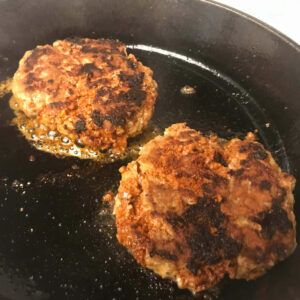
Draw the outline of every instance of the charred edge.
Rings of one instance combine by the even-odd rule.
[[[264,148],[261,144],[251,142],[241,146],[239,150],[241,154],[249,151],[248,159],[251,159],[264,160],[268,158],[268,155]]]
[[[253,158],[259,160],[263,160],[267,159],[268,155],[265,151],[257,151],[253,153],[252,156]]]
[[[253,150],[251,151],[255,151],[264,150],[263,146],[261,144],[250,142],[244,142],[244,143],[240,148],[240,153],[244,153]]]
[[[286,246],[283,244],[277,242],[275,243],[270,245],[267,249],[267,251],[271,253],[275,253],[277,256],[279,260],[283,260],[287,255],[286,251],[287,252]]]
[[[149,253],[150,257],[156,256],[156,255],[168,260],[175,261],[177,260],[177,256],[176,255],[169,252],[165,250],[159,250],[154,247]]]
[[[135,89],[141,86],[144,80],[145,73],[141,72],[143,73],[136,74],[138,75],[130,76],[128,79],[128,83],[131,88],[135,88]]]
[[[85,46],[82,46],[81,51],[84,53],[93,53],[97,54],[98,53],[102,53],[103,51],[103,49],[98,49],[100,48],[92,47],[87,45],[83,45]]]
[[[144,76],[145,74],[143,72],[138,74],[132,75],[128,74],[125,72],[121,71],[118,75],[121,81],[128,83],[129,87],[134,88],[139,88],[143,82],[144,80]]]
[[[64,39],[69,42],[74,44],[81,45],[85,44],[85,40],[84,38],[76,37],[73,37],[69,38]]]
[[[261,225],[262,228],[261,233],[262,237],[266,239],[272,239],[276,232],[283,233],[281,234],[286,234],[287,232],[293,228],[292,222],[289,219],[287,214],[285,210],[282,209],[278,203],[273,203],[273,204],[270,210],[267,210],[260,213],[255,217],[254,216],[253,221]]]
[[[88,46],[86,45],[84,46],[82,46],[81,51],[85,53],[92,53],[94,54],[93,57],[96,57],[101,54],[102,55],[104,56],[102,58],[105,62],[105,56],[110,54],[117,53],[122,54],[117,51],[115,51],[109,48],[105,48],[101,47],[100,48]]]
[[[53,51],[52,48],[50,48],[45,46],[40,48],[35,48],[25,61],[24,64],[27,71],[31,69],[36,65],[38,60],[41,56],[50,54]]]
[[[118,47],[125,46],[125,44],[121,42],[117,39],[108,39],[102,38],[100,39],[94,40],[97,44],[102,45],[105,43],[110,47],[113,48],[117,49],[119,51]]]
[[[221,153],[217,152],[215,152],[214,157],[214,161],[215,161],[220,164],[224,166],[225,167],[229,166],[228,165],[226,161],[222,155]]]
[[[79,119],[81,120],[76,121],[75,125],[75,129],[76,133],[80,133],[86,131],[86,124],[84,120],[83,119]]]
[[[91,45],[86,44],[88,43],[83,41],[81,51],[84,53],[89,53],[98,54],[102,53],[105,54],[109,54],[114,53],[123,56],[127,55],[125,49],[121,49],[120,51],[119,47],[125,45],[120,42],[115,40],[101,39],[99,40],[93,40]]]
[[[274,205],[281,205],[281,204],[284,200],[287,194],[287,193],[286,189],[282,188],[280,188],[279,194],[278,196],[273,198],[272,201]]]
[[[271,186],[271,183],[270,182],[266,180],[262,180],[259,184],[259,188],[262,190],[270,190]]]
[[[128,58],[127,63],[128,67],[133,70],[135,70],[137,68],[137,64],[133,61],[129,59]]]
[[[247,248],[243,250],[243,255],[255,262],[256,264],[260,264],[265,262],[268,258],[270,255],[274,254],[279,258],[277,259],[282,260],[287,256],[286,251],[286,246],[283,244],[277,242],[269,245],[265,250],[259,247],[251,248]]]

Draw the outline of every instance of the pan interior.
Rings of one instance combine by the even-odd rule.
[[[64,298],[79,299],[174,299],[214,298],[219,292],[217,288],[202,295],[194,296],[187,291],[181,291],[170,281],[160,279],[150,271],[140,268],[123,247],[118,244],[115,235],[115,228],[110,206],[102,201],[102,196],[109,190],[116,191],[120,177],[117,170],[128,161],[122,161],[102,166],[98,163],[71,158],[60,159],[34,149],[14,127],[9,125],[12,115],[8,107],[9,94],[0,101],[0,134],[1,138],[0,149],[0,285],[5,287],[3,296],[13,299],[60,299]],[[162,129],[176,122],[187,122],[188,125],[205,133],[215,132],[223,138],[242,137],[249,131],[256,131],[259,139],[274,155],[277,161],[284,170],[289,170],[288,161],[279,134],[256,101],[240,86],[216,71],[197,61],[157,48],[140,45],[131,45],[129,51],[133,53],[146,65],[152,68],[159,87],[159,95],[152,124]],[[194,93],[188,94],[181,93],[184,86],[189,86]]]

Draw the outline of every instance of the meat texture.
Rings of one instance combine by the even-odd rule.
[[[38,46],[33,50],[27,51],[19,63],[19,67],[13,78],[12,89],[16,102],[15,109],[34,121],[37,126],[42,124],[47,130],[54,131],[73,140],[80,139],[81,144],[93,149],[107,150],[111,148],[116,152],[123,152],[126,147],[127,139],[140,133],[147,125],[152,115],[157,94],[157,85],[152,77],[153,73],[151,69],[145,66],[135,58],[133,54],[127,55],[125,45],[119,41],[103,39],[72,38],[72,39],[59,40],[50,45]]]
[[[122,177],[115,203],[114,211],[117,225],[117,237],[120,243],[124,245],[140,264],[151,269],[162,277],[174,280],[180,288],[187,288],[194,292],[202,291],[218,283],[226,274],[231,278],[255,279],[263,274],[276,263],[282,260],[292,253],[296,246],[295,233],[295,217],[293,211],[294,198],[292,193],[296,179],[281,170],[270,154],[260,143],[256,142],[253,134],[249,133],[243,141],[237,138],[228,141],[219,138],[215,135],[206,136],[182,124],[176,124],[166,129],[164,136],[158,136],[144,146],[138,159],[121,168]]]

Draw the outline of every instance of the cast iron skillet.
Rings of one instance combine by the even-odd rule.
[[[290,40],[267,26],[247,16],[223,6],[207,1],[185,0],[56,0],[47,1],[32,0],[0,0],[0,80],[13,74],[23,53],[39,44],[50,43],[57,39],[73,36],[118,38],[130,45],[140,45],[128,50],[153,69],[159,88],[159,95],[152,123],[163,129],[172,123],[185,121],[192,127],[207,133],[212,130],[223,137],[244,136],[246,132],[257,129],[259,138],[272,152],[283,169],[292,173],[299,179],[300,115],[300,48]],[[96,163],[74,159],[61,159],[37,151],[28,144],[15,128],[9,125],[12,115],[7,105],[8,95],[0,103],[0,293],[3,299],[194,299],[253,299],[259,300],[300,299],[300,249],[287,260],[277,266],[260,279],[253,282],[224,280],[218,287],[203,294],[194,296],[187,291],[178,289],[172,282],[156,277],[151,271],[140,268],[126,251],[116,242],[114,222],[109,209],[101,200],[103,193],[108,190],[117,188],[119,178],[118,169],[124,161],[105,166]],[[196,95],[185,96],[180,93],[180,88],[186,84],[196,87]],[[299,218],[299,206],[296,202],[296,212]],[[296,191],[296,199],[299,194],[299,187]]]

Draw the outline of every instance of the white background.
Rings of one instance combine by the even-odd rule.
[[[259,19],[270,25],[283,33],[295,41],[300,45],[300,0],[214,0],[217,2],[222,3],[235,8],[242,11]]]

